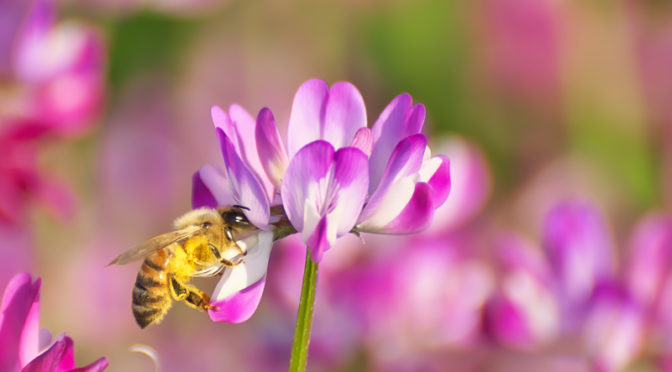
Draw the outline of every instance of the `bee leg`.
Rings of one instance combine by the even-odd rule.
[[[170,287],[173,298],[178,301],[183,301],[189,306],[197,309],[206,310],[216,307],[209,304],[211,298],[205,293],[192,286],[181,283],[174,275],[170,275]]]
[[[239,255],[235,257],[239,257],[234,261],[221,257],[221,255],[219,251],[213,244],[209,244],[209,247],[214,256],[218,259],[221,264],[227,267],[232,267],[236,266],[244,261],[244,259]]]
[[[234,245],[240,253],[243,256],[247,254],[247,251],[243,250],[235,241],[233,237],[232,229],[227,227],[225,233],[228,240],[234,243]]]

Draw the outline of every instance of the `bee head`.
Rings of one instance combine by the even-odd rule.
[[[227,208],[221,211],[221,215],[225,223],[230,226],[242,228],[251,227],[250,223],[241,209],[245,209],[249,210],[248,208],[241,206],[236,205],[229,208]]]

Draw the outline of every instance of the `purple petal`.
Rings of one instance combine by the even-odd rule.
[[[243,211],[251,223],[261,229],[266,229],[270,218],[269,203],[267,195],[260,182],[250,170],[245,165],[236,152],[234,147],[226,135],[221,129],[217,128],[217,133],[222,151],[229,182],[231,186],[231,193],[236,204],[244,206],[249,209]]]
[[[414,174],[420,170],[427,145],[427,141],[423,134],[417,134],[405,138],[396,145],[389,159],[381,180],[376,189],[373,189],[370,183],[369,190],[371,194],[380,193],[385,193],[387,189],[396,181],[400,178]]]
[[[306,240],[306,244],[310,250],[311,254],[311,258],[313,262],[319,263],[321,260],[324,252],[329,249],[333,242],[330,242],[328,238],[327,223],[327,216],[323,216],[320,220],[310,236]]]
[[[537,347],[553,339],[560,329],[560,311],[552,289],[549,269],[544,258],[540,253],[538,247],[513,234],[505,233],[495,237],[497,259],[500,264],[499,292],[489,303],[487,314],[488,329],[498,341],[508,346],[525,349]]]
[[[288,150],[291,157],[307,144],[316,140],[325,140],[329,142],[337,149],[349,145],[359,129],[366,126],[366,111],[363,99],[357,89],[351,84],[347,82],[338,82],[329,89],[327,84],[323,80],[311,79],[300,86],[295,96],[290,116],[288,132]]]
[[[454,231],[467,222],[480,211],[489,195],[491,188],[491,178],[487,164],[483,155],[476,146],[461,138],[451,138],[444,145],[439,147],[439,152],[446,155],[450,162],[450,191],[444,204],[435,211],[435,218],[431,229],[438,231],[439,229],[443,231],[448,230]]]
[[[216,128],[220,128],[230,137],[236,136],[236,134],[231,121],[228,114],[219,106],[213,105],[211,108],[211,118],[215,127]]]
[[[68,371],[75,367],[73,347],[73,342],[71,338],[63,335],[61,335],[53,344],[22,369],[22,372],[43,372],[47,371],[60,372]]]
[[[263,291],[268,262],[272,246],[273,233],[269,231],[262,231],[237,242],[237,244],[247,252],[244,262],[225,270],[212,295],[211,304],[219,307],[219,309],[209,311],[212,321],[241,322],[247,320],[256,309]]]
[[[419,133],[424,122],[425,116],[425,109],[423,105],[419,104],[412,106],[412,99],[410,95],[406,94],[401,94],[391,101],[381,114],[372,127],[372,132],[374,139],[374,146],[370,157],[371,175],[371,188],[376,188],[382,177],[391,153],[400,140],[411,135]]]
[[[235,126],[237,133],[237,139],[238,143],[237,147],[239,155],[248,167],[261,182],[267,194],[269,200],[273,199],[274,188],[272,183],[266,173],[261,161],[256,140],[256,121],[245,109],[238,105],[234,104],[229,107],[229,115]]]
[[[53,56],[46,56],[46,52],[50,31],[53,30],[55,15],[54,5],[52,1],[44,0],[38,0],[33,2],[33,6],[25,22],[23,27],[17,36],[14,47],[14,58],[13,65],[15,72],[21,79],[32,82],[42,80],[53,72],[49,70],[55,67],[52,60]],[[63,51],[59,51],[59,56],[55,58],[57,61],[62,57],[68,58],[63,55]],[[72,45],[68,43],[64,49],[69,49]],[[61,65],[61,63],[56,63],[56,65]],[[50,57],[45,59],[42,57]]]
[[[216,127],[222,130],[234,147],[237,154],[248,168],[262,184],[269,200],[271,199],[274,191],[271,182],[266,175],[259,156],[255,133],[256,123],[254,119],[245,109],[238,105],[234,104],[229,107],[228,115],[224,110],[217,106],[213,106],[211,109],[212,120]]]
[[[303,83],[296,92],[293,102],[289,120],[288,131],[288,152],[291,159],[302,147],[311,142],[321,138],[321,125],[324,107],[324,103],[329,93],[329,88],[325,81],[318,79],[312,79]]]
[[[360,227],[367,229],[372,228],[377,230],[391,221],[398,215],[411,199],[415,191],[415,184],[419,181],[417,173],[420,169],[426,148],[426,139],[422,134],[410,136],[399,142],[391,156],[384,175],[377,189],[373,193],[360,217]],[[371,193],[371,184],[369,188]]]
[[[432,198],[433,189],[427,183],[421,182],[415,184],[415,188],[411,199],[406,203],[404,208],[397,214],[393,214],[394,218],[390,221],[383,224],[376,224],[377,220],[370,219],[359,225],[361,231],[394,234],[404,234],[420,232],[426,229],[431,223],[433,217],[434,205]],[[380,210],[387,210],[384,206]]]
[[[351,146],[359,149],[367,155],[367,157],[371,155],[373,144],[373,136],[371,130],[368,128],[364,127],[359,129],[356,133],[352,142]]]
[[[273,184],[275,188],[279,189],[281,184],[282,179],[289,162],[286,151],[280,137],[272,112],[268,108],[263,108],[258,115],[256,129],[255,133],[260,161],[269,179]]]
[[[196,209],[203,207],[216,208],[218,204],[215,198],[201,178],[201,173],[202,172],[198,171],[193,174],[192,179],[192,208]]]
[[[434,207],[437,208],[441,206],[447,199],[451,189],[450,163],[448,158],[442,155],[435,157],[440,160],[440,164],[434,172],[428,182],[428,183],[432,188],[433,192],[432,196],[434,203]]]
[[[220,308],[216,310],[211,309],[207,311],[212,321],[220,322],[241,323],[249,319],[254,313],[261,299],[265,285],[265,276],[252,285],[244,289],[228,298],[213,302],[210,304]]]
[[[336,232],[338,236],[348,233],[354,226],[360,214],[367,195],[368,183],[368,160],[366,156],[360,149],[352,147],[347,147],[339,150],[334,154],[333,175],[325,199],[330,202],[325,207],[331,222],[337,225]],[[337,220],[332,221],[332,218]]]
[[[573,202],[565,202],[557,205],[548,213],[544,227],[544,247],[549,257],[559,284],[560,295],[564,297],[563,303],[567,304],[570,312],[574,308],[581,307],[592,293],[595,282],[614,276],[614,264],[613,249],[605,223],[600,214],[592,205]]]
[[[218,167],[205,165],[192,176],[192,206],[194,209],[202,207],[207,207],[214,208],[218,206],[227,206],[236,204],[231,193],[231,187],[225,172]]]
[[[627,281],[630,290],[639,302],[646,306],[653,306],[663,300],[662,307],[666,308],[664,299],[669,297],[664,294],[671,292],[667,288],[672,284],[670,280],[672,273],[672,221],[669,217],[662,215],[650,215],[640,221],[635,228],[630,239],[628,261]],[[670,313],[662,309],[664,319],[670,319]]]
[[[325,112],[321,137],[329,142],[337,149],[347,146],[349,146],[356,133],[359,129],[367,126],[366,111],[364,101],[360,93],[355,86],[348,82],[338,82],[331,87],[325,106]]]
[[[325,141],[316,141],[303,147],[291,160],[285,174],[281,188],[281,195],[284,207],[288,218],[297,231],[303,231],[307,228],[304,224],[307,220],[310,225],[309,230],[309,236],[320,219],[319,208],[321,201],[317,199],[321,193],[318,186],[318,181],[326,177],[334,157],[334,150],[331,144]],[[306,213],[312,213],[308,217]]]
[[[41,280],[37,279],[33,284],[30,274],[21,273],[14,276],[5,289],[0,310],[0,370],[15,370],[19,365],[23,365],[37,354],[39,346],[38,342],[39,316],[39,297]]]
[[[645,327],[644,314],[638,304],[634,302],[625,288],[621,287],[619,283],[608,281],[604,281],[595,287],[595,291],[592,296],[588,314],[583,319],[584,324],[583,328],[584,346],[596,366],[595,370],[604,371],[614,371],[621,370],[639,354],[643,343]]]
[[[311,249],[317,249],[322,252],[335,242],[336,238],[350,231],[356,222],[364,202],[368,185],[368,165],[366,155],[359,149],[352,147],[343,148],[334,153],[332,145],[324,141],[316,141],[302,148],[291,161],[283,181],[282,198],[288,218],[295,228],[302,233],[302,237]],[[318,226],[326,230],[316,232]],[[315,253],[315,257],[321,257],[321,253]]]

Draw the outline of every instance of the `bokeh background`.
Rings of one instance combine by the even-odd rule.
[[[130,312],[130,296],[137,266],[105,267],[121,251],[170,228],[172,220],[190,208],[191,174],[204,164],[221,164],[219,148],[209,116],[210,105],[239,103],[254,115],[264,106],[271,107],[281,128],[286,126],[294,93],[302,82],[315,76],[331,83],[348,79],[363,93],[370,126],[388,102],[403,91],[427,106],[425,129],[435,152],[450,156],[453,190],[430,230],[418,236],[345,238],[322,261],[308,370],[321,371],[652,371],[672,369],[672,223],[669,207],[672,184],[672,5],[666,1],[494,0],[461,1],[419,0],[262,1],[257,0],[0,0],[0,287],[15,273],[24,270],[42,278],[41,327],[73,337],[79,366],[106,355],[110,371],[152,371],[152,359],[128,349],[136,343],[154,348],[162,371],[281,371],[287,369],[299,296],[304,254],[298,242],[291,239],[276,245],[271,258],[266,292],[256,315],[241,325],[214,323],[206,316],[177,303],[161,325],[139,330]],[[202,288],[214,287],[214,281],[200,281]]]

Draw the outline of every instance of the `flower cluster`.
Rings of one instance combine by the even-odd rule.
[[[40,278],[33,282],[30,274],[21,273],[14,276],[5,289],[0,308],[0,370],[5,371],[39,372],[68,371],[96,372],[104,370],[108,364],[107,359],[103,357],[87,366],[76,369],[74,361],[73,340],[63,334],[51,341],[49,332],[44,330],[40,331],[39,319],[40,307],[39,299],[41,283]]]
[[[67,212],[68,201],[67,194],[62,186],[42,175],[37,166],[36,157],[39,140],[49,137],[69,137],[87,130],[100,111],[103,96],[104,48],[101,38],[95,30],[88,26],[71,21],[56,22],[55,4],[51,0],[5,1],[0,4],[0,109],[0,156],[3,160],[0,166],[0,220],[8,222],[19,221],[26,202],[31,198],[43,201],[58,213]]]
[[[232,105],[227,112],[215,106],[211,111],[224,161],[224,167],[205,166],[193,176],[193,207],[225,205],[243,205],[248,220],[264,232],[254,238],[267,243],[259,245],[258,253],[249,252],[244,265],[229,270],[231,276],[237,276],[236,272],[242,272],[240,281],[223,278],[213,296],[213,304],[219,306],[220,310],[210,312],[212,319],[237,322],[247,319],[255,309],[263,290],[273,228],[287,219],[310,250],[312,260],[318,262],[338,238],[350,232],[366,232],[392,234],[405,234],[421,231],[429,226],[435,209],[446,200],[450,189],[449,161],[445,156],[431,156],[426,137],[421,132],[425,117],[425,107],[414,103],[408,94],[400,94],[384,109],[372,127],[368,129],[366,110],[362,96],[352,84],[345,82],[335,83],[331,88],[323,81],[315,79],[302,84],[295,95],[289,120],[286,144],[281,138],[272,112],[264,107],[255,119],[240,106]]]

